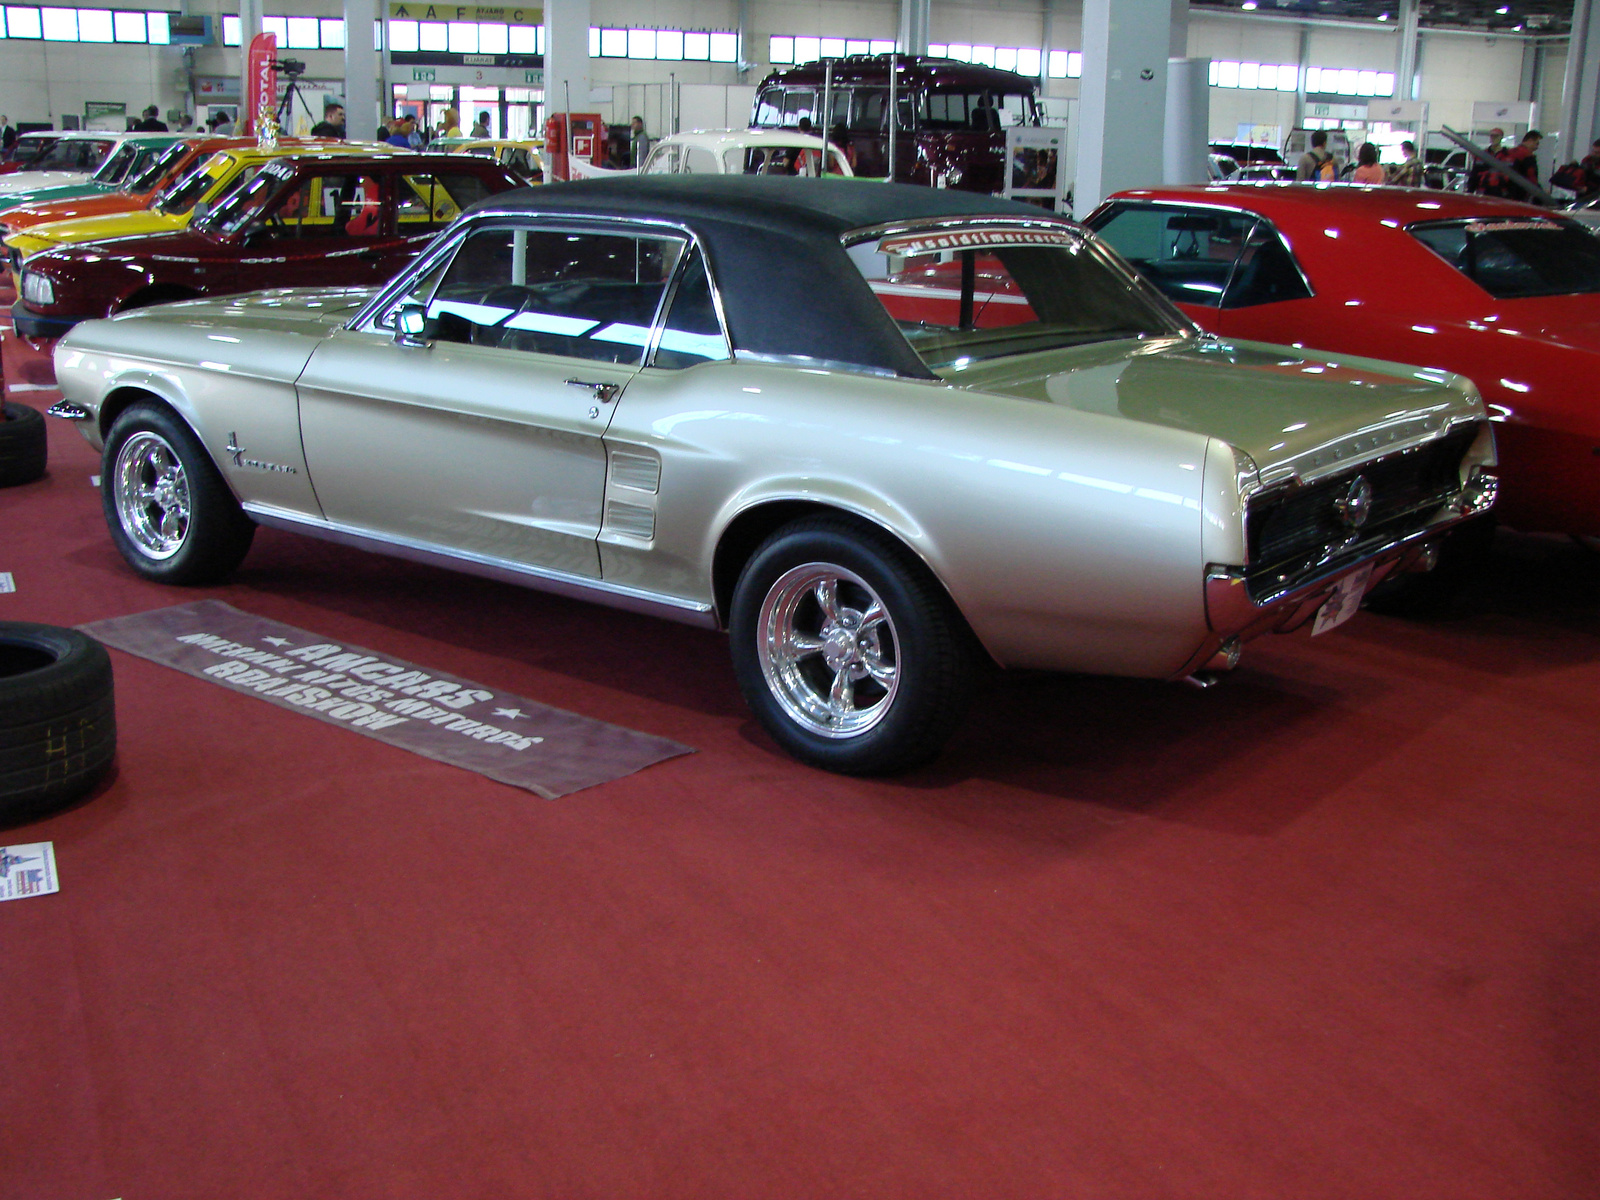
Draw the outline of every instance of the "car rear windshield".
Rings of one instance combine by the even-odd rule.
[[[1409,227],[1410,234],[1494,297],[1503,299],[1600,292],[1600,240],[1577,223],[1540,217],[1432,222]]]
[[[931,368],[958,366],[975,361],[1120,339],[1183,334],[1194,328],[1148,285],[1117,266],[1108,254],[1071,227],[1042,225],[1029,227],[938,228],[862,238],[849,247],[849,255],[919,356]]]

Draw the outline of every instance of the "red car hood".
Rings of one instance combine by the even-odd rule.
[[[85,258],[114,261],[123,258],[148,261],[151,256],[160,256],[165,259],[186,259],[211,258],[238,253],[236,244],[199,233],[190,229],[163,233],[115,238],[100,241],[64,244],[46,251],[38,257],[42,261]]]

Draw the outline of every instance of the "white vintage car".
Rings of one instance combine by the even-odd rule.
[[[529,189],[475,205],[406,271],[378,291],[279,291],[151,308],[77,325],[55,350],[65,415],[104,453],[101,489],[112,540],[138,574],[175,584],[217,581],[242,561],[257,522],[731,632],[734,667],[747,700],[776,741],[807,762],[847,772],[896,771],[933,755],[959,720],[978,663],[1176,679],[1232,666],[1248,638],[1348,616],[1371,582],[1428,561],[1429,546],[1494,499],[1494,448],[1483,406],[1471,383],[1443,372],[1206,337],[1077,225],[1030,208],[974,194],[904,186],[843,187],[823,180],[664,176]]]
[[[820,175],[851,177],[854,173],[845,154],[837,147],[816,136],[793,130],[700,130],[672,135],[655,142],[639,171],[598,168],[575,161],[576,177],[613,179],[634,174],[653,175],[776,175],[813,177]]]

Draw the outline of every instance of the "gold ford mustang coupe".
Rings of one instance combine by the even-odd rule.
[[[898,771],[933,755],[960,719],[974,670],[987,658],[1006,666],[1179,679],[1231,668],[1243,642],[1264,632],[1336,625],[1385,574],[1425,567],[1442,533],[1490,505],[1495,491],[1493,439],[1476,389],[1446,372],[1207,337],[1078,226],[1032,208],[962,192],[786,178],[662,176],[564,184],[495,197],[472,207],[405,271],[379,290],[277,291],[162,306],[77,325],[54,352],[61,406],[105,456],[101,484],[112,540],[139,575],[176,584],[216,581],[241,562],[258,522],[727,631],[746,700],[778,743],[809,764],[852,773]]]

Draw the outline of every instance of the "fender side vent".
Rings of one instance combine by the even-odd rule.
[[[655,512],[649,507],[610,499],[606,505],[606,529],[611,532],[650,541],[654,536]]]
[[[661,461],[653,455],[633,453],[613,449],[610,458],[610,482],[614,485],[638,490],[654,494],[659,491]]]

